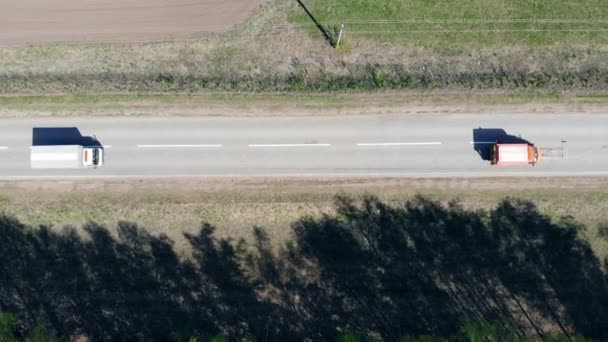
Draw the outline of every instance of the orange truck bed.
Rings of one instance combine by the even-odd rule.
[[[497,143],[492,145],[491,156],[491,165],[503,165],[526,164],[534,165],[540,158],[541,154],[539,149],[535,146],[531,144],[505,144]]]

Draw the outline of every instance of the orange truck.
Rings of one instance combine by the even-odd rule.
[[[532,144],[520,143],[497,143],[492,145],[491,152],[491,165],[505,165],[528,164],[534,165],[541,159],[541,150]]]

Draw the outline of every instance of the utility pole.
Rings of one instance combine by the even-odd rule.
[[[344,28],[344,23],[342,23],[340,27],[340,29],[337,40],[336,45],[336,49],[338,48],[340,43]]]

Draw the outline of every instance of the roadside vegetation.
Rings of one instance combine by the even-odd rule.
[[[334,41],[341,24],[346,24],[340,47],[333,49],[295,0],[270,0],[246,21],[227,33],[187,41],[138,44],[71,44],[0,48],[0,94],[60,94],[139,93],[260,92],[363,91],[394,89],[467,91],[484,89],[505,91],[534,90],[553,92],[604,92],[608,76],[608,52],[606,48],[608,28],[608,7],[599,0],[570,1],[560,0],[549,3],[540,1],[421,1],[399,0],[359,1],[351,2],[310,0],[302,1]]]
[[[232,340],[261,340],[276,341],[309,339],[329,341],[388,340],[392,341],[441,340],[477,341],[490,338],[520,341],[545,340],[571,340],[577,336],[600,340],[608,338],[605,323],[608,295],[607,273],[581,234],[586,226],[570,218],[551,220],[531,202],[513,199],[503,200],[486,210],[468,210],[456,202],[445,204],[419,196],[391,205],[370,195],[355,199],[340,195],[333,200],[333,213],[317,217],[303,216],[282,228],[291,231],[293,237],[273,247],[270,233],[263,227],[253,227],[251,242],[219,238],[213,225],[204,222],[193,232],[184,234],[191,253],[178,253],[172,240],[163,234],[152,234],[136,223],[120,222],[113,233],[105,226],[92,222],[80,227],[67,227],[57,232],[44,224],[33,228],[7,215],[0,215],[0,304],[4,313],[0,318],[0,327],[5,335],[18,322],[20,336],[32,336],[42,331],[58,340],[144,340],[207,341],[220,335]]]
[[[218,227],[216,234],[219,238],[251,240],[253,226],[262,226],[270,233],[272,246],[278,246],[291,238],[291,231],[285,228],[302,216],[318,217],[334,213],[333,200],[336,193],[357,197],[368,194],[376,196],[386,203],[394,204],[410,200],[418,193],[446,204],[457,198],[466,209],[490,209],[507,196],[525,199],[533,202],[546,214],[555,220],[569,216],[587,227],[582,233],[600,259],[608,256],[608,244],[601,237],[601,228],[608,224],[605,209],[608,205],[608,179],[599,177],[513,179],[503,178],[471,179],[335,179],[319,180],[293,179],[278,180],[266,179],[223,179],[145,180],[141,182],[122,180],[23,182],[0,182],[0,210],[14,216],[26,224],[36,226],[43,224],[59,228],[68,225],[79,227],[91,221],[111,228],[121,221],[137,222],[154,234],[165,234],[174,241],[177,249],[183,252],[189,248],[182,233],[194,233],[202,220]]]

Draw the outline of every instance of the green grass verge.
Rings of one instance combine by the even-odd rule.
[[[362,39],[438,49],[445,51],[460,51],[471,48],[500,47],[507,45],[526,45],[532,47],[539,47],[556,44],[570,45],[591,44],[606,44],[608,40],[608,7],[603,0],[591,0],[573,1],[569,0],[535,1],[469,0],[455,1],[433,0],[426,1],[408,0],[343,1],[337,0],[304,0],[303,2],[317,19],[333,32],[340,23],[345,23],[344,38],[352,40]],[[302,11],[295,11],[291,17],[294,22],[307,28],[318,37],[319,31],[313,26],[308,16]]]

